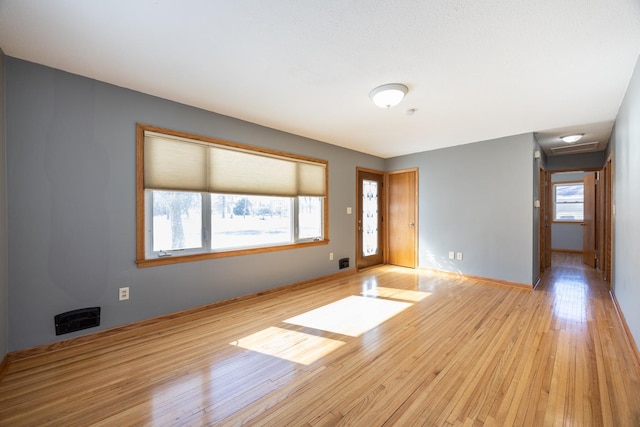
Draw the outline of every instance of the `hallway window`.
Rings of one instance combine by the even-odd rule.
[[[554,199],[554,221],[561,222],[575,222],[582,221],[584,217],[584,187],[582,182],[571,182],[569,183],[557,183],[553,185]]]

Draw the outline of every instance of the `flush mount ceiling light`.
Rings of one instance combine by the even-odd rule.
[[[407,86],[395,83],[393,84],[387,84],[377,87],[371,91],[369,95],[370,97],[376,105],[382,108],[390,108],[400,103],[408,91]]]
[[[581,139],[584,135],[585,134],[574,134],[570,135],[562,136],[561,138],[564,142],[568,143],[572,143],[576,142]]]

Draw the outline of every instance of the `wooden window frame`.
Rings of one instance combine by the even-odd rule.
[[[583,185],[585,183],[581,180],[575,180],[571,181],[565,181],[553,182],[551,183],[552,205],[552,224],[581,224],[584,220],[556,220],[556,209],[557,207],[555,185],[572,185],[579,184]],[[584,204],[584,198],[583,200],[583,206]]]
[[[155,126],[137,123],[136,128],[136,263],[138,267],[147,267],[205,260],[286,250],[329,244],[329,188],[328,184],[329,168],[328,161],[275,150],[227,141],[168,129]],[[260,154],[283,157],[301,161],[320,163],[325,165],[325,184],[326,192],[323,205],[323,238],[319,240],[299,242],[269,246],[210,252],[154,258],[146,258],[146,240],[145,235],[146,227],[144,171],[144,147],[145,131],[153,132],[213,144],[244,150]]]

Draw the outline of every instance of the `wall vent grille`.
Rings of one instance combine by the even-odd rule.
[[[100,322],[100,317],[101,307],[88,307],[74,310],[59,314],[54,316],[56,335],[64,334],[92,327],[99,326]]]
[[[588,152],[597,151],[599,145],[599,141],[594,141],[596,142],[592,142],[577,144],[567,145],[555,147],[550,148],[553,153],[557,155],[568,154],[572,154]]]

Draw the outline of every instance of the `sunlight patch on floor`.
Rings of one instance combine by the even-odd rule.
[[[578,322],[585,322],[587,317],[586,309],[587,307],[587,288],[584,282],[565,280],[554,285],[556,290],[555,295],[553,309],[555,316],[561,319]]]
[[[345,344],[343,341],[331,339],[277,327],[270,327],[230,343],[235,346],[267,355],[284,359],[293,362],[301,364],[308,365],[328,354]]]
[[[286,320],[286,323],[337,333],[348,336],[357,337],[381,324],[412,305],[411,303],[355,296],[350,296],[345,298]]]

